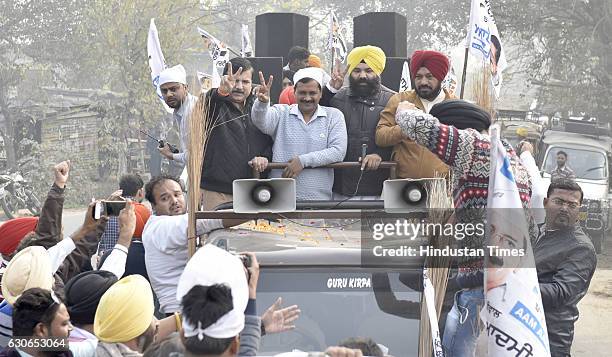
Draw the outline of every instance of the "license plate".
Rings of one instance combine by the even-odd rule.
[[[578,217],[580,221],[585,221],[587,218],[587,212],[579,212],[579,216]]]

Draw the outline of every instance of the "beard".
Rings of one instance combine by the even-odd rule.
[[[430,101],[434,100],[440,93],[442,89],[441,88],[441,81],[436,88],[433,88],[427,85],[422,85],[414,89],[419,97],[427,100]]]
[[[373,79],[355,79],[351,76],[349,76],[349,86],[353,94],[358,95],[356,96],[366,97],[371,95],[379,90],[381,84],[381,80],[379,76],[377,76]]]

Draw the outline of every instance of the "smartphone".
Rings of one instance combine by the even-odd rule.
[[[101,201],[96,203],[94,210],[94,219],[98,219],[102,216],[106,215],[107,216],[118,216],[120,212],[126,205],[128,201]]]

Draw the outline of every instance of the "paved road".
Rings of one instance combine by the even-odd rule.
[[[63,220],[64,230],[65,234],[70,234],[78,229],[83,222],[85,213],[85,210],[65,210],[63,214]],[[0,226],[6,219],[2,211],[0,214]]]

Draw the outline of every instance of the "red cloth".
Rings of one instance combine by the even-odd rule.
[[[293,86],[287,86],[281,93],[279,97],[279,104],[289,104],[287,105],[296,104],[297,102],[295,98]]]
[[[412,55],[410,63],[410,67],[411,77],[414,79],[418,70],[422,67],[426,67],[431,72],[434,77],[440,81],[444,80],[449,70],[450,64],[447,56],[440,52],[425,50],[417,50]]]
[[[0,226],[0,254],[9,255],[13,253],[23,238],[29,233],[35,230],[38,222],[38,217],[23,217],[21,218],[11,219]]]
[[[139,203],[135,203],[135,205],[136,227],[133,237],[138,238],[142,238],[142,233],[145,226],[151,214],[151,213],[147,207]]]

